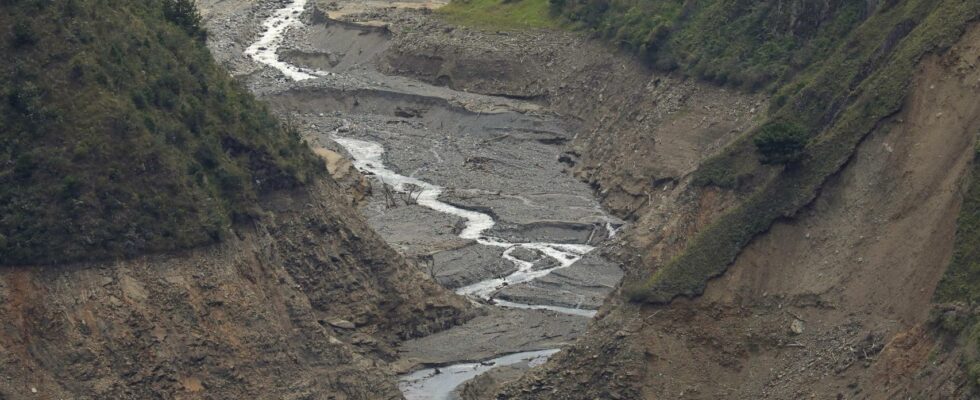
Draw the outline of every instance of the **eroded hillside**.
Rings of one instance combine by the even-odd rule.
[[[435,13],[428,3],[216,1],[201,2],[212,37],[209,46],[221,64],[293,122],[286,130],[230,81],[226,88],[258,117],[239,114],[248,139],[248,120],[265,124],[257,142],[214,139],[238,134],[205,129],[192,150],[161,135],[147,152],[179,150],[174,162],[208,167],[188,152],[212,142],[214,170],[186,169],[200,183],[182,194],[211,193],[221,206],[186,209],[222,214],[220,236],[168,246],[95,247],[94,257],[130,255],[125,261],[0,269],[0,375],[0,394],[7,397],[122,397],[391,398],[459,395],[466,399],[827,398],[974,398],[976,391],[976,181],[980,68],[980,5],[962,1],[766,1],[749,4],[737,1],[462,1]],[[162,3],[150,2],[112,13],[162,29],[155,37],[190,47],[196,61],[205,54],[195,19],[170,18]],[[144,124],[180,116],[170,127],[194,133],[193,114],[157,112],[169,105],[128,93],[152,80],[117,83],[96,79],[86,84],[109,86],[124,94],[113,114],[144,109]],[[34,21],[9,28],[10,52],[34,51],[40,32],[86,43],[84,36]],[[19,91],[9,97],[4,119],[35,130],[63,120],[27,111]],[[21,163],[12,149],[2,178],[26,187],[48,182]],[[56,181],[58,212],[88,204],[85,186]],[[210,97],[212,84],[205,80],[175,89],[177,104]],[[69,12],[75,19],[94,16],[44,2],[10,2],[18,11]],[[562,174],[560,169],[589,184],[604,207],[629,223],[624,230],[588,196],[589,187]],[[100,68],[113,68],[113,46],[93,50],[82,45],[64,51],[109,52],[97,58]],[[338,185],[299,140],[299,133],[319,149]],[[249,184],[222,189],[221,171],[240,173]],[[131,43],[134,50],[155,47],[151,34]],[[168,214],[138,209],[146,225]],[[84,136],[108,140],[119,130],[94,130]],[[436,281],[470,297],[472,303],[448,294]],[[411,266],[384,242],[419,260]],[[20,132],[8,142],[33,147]],[[156,256],[133,253],[189,247]],[[152,186],[120,180],[138,192]],[[183,180],[181,169],[159,169]],[[8,226],[21,230],[23,215]],[[57,136],[71,145],[76,135]]]
[[[210,59],[192,3],[180,1],[22,1],[2,4],[2,50],[14,60],[2,68],[4,99],[0,121],[2,197],[0,263],[0,282],[0,398],[302,398],[401,399],[388,363],[398,342],[445,329],[473,317],[467,302],[436,285],[382,241],[353,210],[348,192],[324,172],[323,161]]]
[[[291,398],[298,397],[370,399],[401,398],[383,358],[390,359],[395,341],[437,331],[462,320],[465,303],[452,297],[411,268],[363,224],[336,193],[340,188],[330,183],[315,185],[306,190],[279,194],[267,202],[270,216],[218,245],[167,255],[151,256],[110,263],[36,267],[5,267],[0,274],[3,326],[0,332],[0,369],[5,377],[0,392],[7,398],[232,398]]]
[[[974,211],[959,211],[972,166],[977,125],[975,28],[976,6],[959,2],[891,2],[869,6],[822,62],[797,72],[795,82],[753,95],[655,73],[627,57],[592,47],[595,43],[562,33],[534,34],[457,30],[442,36],[432,33],[445,28],[407,32],[385,61],[392,72],[410,74],[453,87],[539,99],[583,124],[564,159],[579,176],[593,183],[607,206],[634,220],[619,243],[610,248],[636,276],[622,297],[612,296],[585,338],[498,395],[507,398],[710,398],[889,397],[970,398],[973,389],[968,374],[974,338],[970,334],[970,308],[935,303],[971,299],[970,246],[953,249],[959,217],[962,237],[970,238]],[[789,121],[808,129],[807,157],[787,168],[759,164],[752,138],[772,121]],[[933,295],[956,250],[959,273],[943,293],[961,293],[961,297]],[[473,398],[492,398],[494,381],[486,378],[466,391]],[[935,324],[934,315],[942,315],[953,336]]]

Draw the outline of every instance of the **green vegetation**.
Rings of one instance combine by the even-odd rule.
[[[858,143],[882,121],[900,109],[919,61],[926,54],[947,48],[959,38],[968,23],[980,17],[980,2],[909,0],[894,2],[872,13],[865,22],[841,40],[838,49],[825,60],[801,71],[796,79],[778,90],[770,120],[786,122],[806,129],[806,156],[792,168],[765,166],[757,160],[753,143],[760,131],[752,132],[720,155],[709,161],[696,173],[695,183],[736,188],[745,194],[745,200],[693,239],[684,252],[644,281],[625,287],[627,294],[635,301],[666,302],[678,296],[701,294],[707,280],[722,273],[752,238],[768,229],[776,219],[791,216],[812,200],[823,183],[850,158]]]
[[[128,256],[151,251],[164,251],[216,242],[234,222],[247,221],[259,214],[255,199],[264,192],[294,187],[311,181],[323,166],[298,138],[215,65],[202,40],[206,36],[190,0],[0,0],[0,52],[9,56],[0,68],[0,264],[54,263]]]
[[[798,126],[791,123],[775,122],[764,125],[753,139],[762,164],[791,164],[800,160],[804,154],[807,138],[805,130]]]
[[[980,305],[980,161],[980,146],[976,151],[970,182],[966,191],[957,224],[954,255],[947,271],[936,292],[936,300],[942,302],[951,302],[960,301]]]
[[[960,0],[896,0],[883,2],[786,0],[550,0],[551,15],[570,22],[573,28],[588,30],[639,55],[656,68],[748,89],[768,89],[774,93],[767,124],[741,138],[720,154],[707,161],[694,173],[694,185],[734,189],[743,195],[743,202],[693,239],[685,251],[646,279],[623,288],[634,301],[667,302],[679,295],[699,295],[708,279],[721,274],[753,237],[766,231],[777,218],[790,217],[813,199],[824,182],[847,162],[862,139],[902,106],[917,65],[924,55],[947,48],[961,35],[967,24],[980,18],[980,3]],[[521,27],[511,5],[495,0],[455,0],[443,12],[461,21],[498,27]],[[532,0],[522,0],[523,7],[535,10],[533,20],[546,20],[550,15]]]
[[[859,1],[751,0],[550,0],[554,11],[576,24],[637,54],[661,70],[676,70],[683,74],[719,83],[755,89],[790,81],[796,73],[823,59],[835,50],[843,38],[869,16],[868,3]]]
[[[182,28],[190,35],[201,40],[206,39],[206,32],[202,25],[202,19],[196,9],[195,3],[191,0],[169,0],[164,2],[164,15],[166,19]]]
[[[980,143],[974,153],[974,161],[969,184],[965,194],[958,219],[953,258],[935,293],[935,298],[937,302],[962,304],[966,309],[962,312],[948,312],[941,316],[940,327],[948,333],[958,336],[960,341],[964,342],[966,350],[964,366],[974,385],[980,387],[980,317],[973,312],[980,304]]]
[[[555,28],[559,26],[557,20],[549,15],[549,5],[547,0],[453,0],[450,4],[438,10],[439,14],[449,21],[453,23],[481,28],[504,29],[518,29]]]

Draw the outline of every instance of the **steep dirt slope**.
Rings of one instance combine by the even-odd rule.
[[[969,397],[955,349],[951,354],[946,343],[937,343],[929,323],[933,291],[950,258],[962,183],[970,165],[980,109],[977,99],[978,32],[974,29],[946,54],[923,60],[903,112],[885,119],[844,168],[824,187],[818,199],[794,219],[781,222],[746,248],[726,275],[710,283],[702,299],[676,300],[671,306],[641,306],[611,297],[588,334],[575,346],[555,356],[544,370],[536,371],[500,394],[504,398],[801,398]],[[399,44],[391,47],[382,63],[390,73],[407,74],[459,89],[537,99],[569,117],[580,132],[563,158],[579,176],[595,184],[607,207],[635,220],[618,245],[608,250],[637,267],[661,265],[676,255],[692,237],[738,201],[738,193],[691,186],[689,175],[705,157],[760,121],[764,106],[759,98],[657,74],[589,42],[561,33],[478,32],[409,15],[390,21]],[[493,389],[467,387],[468,398],[494,398]]]
[[[0,395],[6,398],[305,398],[368,399],[401,398],[379,355],[384,356],[393,340],[436,331],[463,318],[464,303],[421,276],[372,233],[337,194],[339,188],[329,181],[306,193],[281,194],[266,200],[266,206],[274,210],[261,222],[220,245],[168,256],[148,257],[113,263],[42,267],[5,268],[0,273],[0,355]]]
[[[963,180],[972,161],[976,133],[980,130],[980,104],[975,95],[980,77],[978,69],[980,30],[974,28],[946,55],[924,60],[903,111],[884,123],[863,143],[849,164],[824,189],[814,204],[792,221],[780,222],[747,247],[724,276],[710,282],[703,296],[692,300],[675,300],[670,306],[626,306],[615,309],[574,352],[504,392],[504,398],[591,398],[596,395],[629,398],[971,398],[958,364],[958,354],[946,352],[928,331],[932,294],[950,259]],[[568,390],[558,382],[570,378],[585,383],[589,390]],[[637,377],[617,370],[627,360],[643,370]],[[578,367],[588,362],[600,367]]]

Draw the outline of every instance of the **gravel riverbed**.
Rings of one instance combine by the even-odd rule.
[[[272,0],[246,4],[226,0],[203,2],[211,34],[210,45],[218,60],[229,67],[251,89],[296,125],[312,144],[347,155],[369,180],[372,194],[359,207],[367,220],[392,246],[419,263],[419,268],[448,288],[470,296],[485,309],[483,315],[453,329],[403,343],[393,367],[404,375],[402,389],[409,399],[448,399],[462,382],[499,365],[516,366],[537,363],[585,331],[588,319],[622,275],[619,267],[592,251],[624,223],[604,212],[589,187],[566,173],[558,158],[576,125],[534,103],[517,99],[477,95],[378,72],[376,61],[389,46],[394,29],[329,19],[304,0]],[[351,9],[373,16],[404,11],[365,4]],[[464,374],[451,378],[441,374]]]

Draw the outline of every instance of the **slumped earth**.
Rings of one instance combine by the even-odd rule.
[[[249,86],[290,117],[315,146],[346,155],[370,183],[371,193],[360,207],[373,229],[443,285],[481,305],[484,314],[459,327],[402,344],[396,366],[402,373],[400,388],[407,399],[448,399],[469,379],[502,366],[525,368],[541,363],[582,332],[604,298],[622,276],[620,268],[593,252],[598,244],[614,235],[623,222],[603,212],[588,186],[565,173],[557,157],[574,126],[530,102],[458,92],[405,78],[382,75],[374,67],[375,58],[387,49],[389,33],[384,28],[333,21],[318,12],[310,19],[311,5],[304,0],[258,5],[264,12],[254,13],[253,29],[219,32],[211,47],[228,58],[243,47],[242,55],[261,69],[238,61],[242,73],[250,69]],[[216,6],[209,17],[224,9]]]

